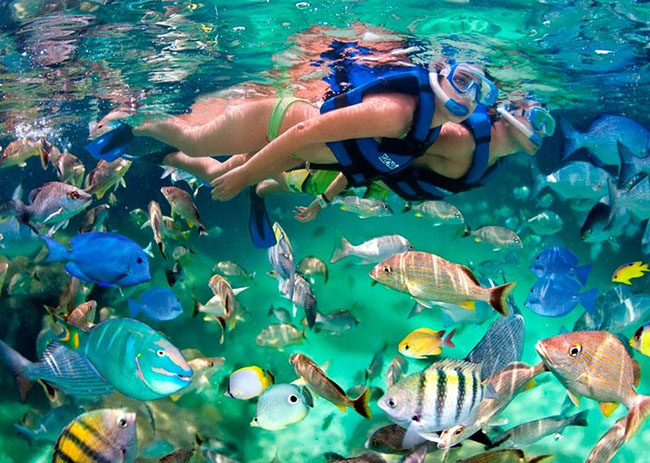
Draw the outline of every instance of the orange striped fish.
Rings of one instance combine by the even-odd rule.
[[[133,463],[137,454],[136,415],[123,409],[102,409],[85,413],[77,417],[63,429],[56,442],[52,459],[52,463]]]
[[[478,280],[469,268],[446,260],[436,255],[424,252],[409,251],[396,254],[374,267],[370,274],[372,279],[384,285],[410,295],[422,306],[429,308],[436,304],[447,303],[458,305],[470,310],[475,308],[474,301],[484,301],[488,303],[500,314],[507,315],[508,309],[506,299],[516,283],[509,283],[493,288],[483,288]]]
[[[577,407],[581,395],[598,401],[604,415],[609,416],[620,403],[628,409],[625,431],[625,441],[629,440],[638,430],[644,420],[650,412],[650,396],[639,395],[635,390],[640,381],[640,368],[638,362],[631,358],[626,349],[616,336],[604,331],[583,331],[564,334],[539,341],[536,346],[536,350],[550,370],[568,390],[569,396]]]

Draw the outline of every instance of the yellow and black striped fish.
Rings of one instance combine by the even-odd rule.
[[[136,415],[123,409],[102,409],[85,413],[77,417],[65,427],[59,436],[55,445],[52,463],[132,463],[135,459],[137,452],[137,441],[135,420]]]

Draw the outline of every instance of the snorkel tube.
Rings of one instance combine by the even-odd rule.
[[[508,122],[519,130],[526,136],[527,136],[530,142],[538,148],[542,146],[542,137],[536,133],[529,127],[516,118],[506,109],[504,105],[500,105],[497,109],[497,112]]]
[[[439,76],[438,72],[432,71],[429,74],[430,85],[435,96],[442,100],[446,109],[455,116],[460,117],[464,117],[469,115],[469,109],[464,105],[459,103],[452,98],[448,96],[440,86],[439,81]]]

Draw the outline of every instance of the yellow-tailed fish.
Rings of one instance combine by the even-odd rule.
[[[188,226],[192,229],[196,224],[199,234],[207,235],[208,233],[206,228],[201,223],[198,209],[189,194],[179,188],[172,186],[166,186],[161,188],[161,192],[171,206],[172,212],[172,216],[177,215],[187,222]]]
[[[631,263],[625,264],[621,266],[616,269],[612,276],[612,282],[622,283],[624,284],[631,285],[630,280],[634,278],[638,278],[643,276],[645,272],[650,272],[648,265],[640,261],[636,261]]]
[[[230,376],[228,385],[228,389],[225,394],[230,397],[241,400],[247,400],[258,396],[267,388],[274,384],[274,378],[271,373],[257,366],[248,366],[234,371]]]
[[[475,301],[483,301],[488,303],[500,314],[507,315],[508,311],[506,300],[516,283],[507,283],[503,285],[491,288],[483,288],[478,280],[469,268],[449,261],[431,253],[412,251],[408,251],[394,255],[374,267],[370,274],[372,279],[386,286],[411,295],[420,305],[429,308],[435,305],[454,304],[470,310],[475,309]]]
[[[564,334],[539,341],[536,346],[537,351],[548,368],[568,390],[569,396],[575,405],[579,405],[579,397],[584,396],[597,400],[604,415],[609,416],[616,408],[619,403],[624,405],[628,410],[624,440],[628,441],[638,430],[650,411],[650,396],[639,395],[636,391],[640,378],[640,368],[638,362],[632,359],[623,345],[615,335],[604,331],[578,331]]]
[[[55,445],[52,463],[130,463],[134,462],[137,453],[136,414],[122,409],[101,409],[82,414],[65,427],[59,436]]]
[[[370,419],[371,413],[368,402],[370,397],[370,391],[367,387],[357,398],[353,399],[348,397],[340,386],[328,377],[318,365],[306,356],[302,354],[292,354],[289,358],[289,362],[293,365],[296,375],[304,380],[307,385],[313,392],[329,401],[335,405],[342,411],[346,412],[348,407],[352,407],[355,411],[366,419]]]
[[[438,332],[428,328],[418,328],[407,335],[398,345],[398,351],[404,356],[412,358],[421,359],[433,355],[439,355],[442,351],[442,346],[449,347],[456,347],[451,339],[456,331],[450,332],[444,339],[445,329]]]

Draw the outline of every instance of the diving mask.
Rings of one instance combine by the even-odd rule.
[[[539,148],[542,144],[542,137],[553,135],[556,126],[556,122],[552,115],[545,109],[539,106],[535,106],[531,108],[524,108],[518,109],[509,104],[502,104],[497,109],[498,113],[506,120],[526,135],[533,144]],[[530,125],[529,128],[514,116],[519,115],[526,119]]]
[[[489,80],[481,71],[465,63],[455,64],[442,70],[439,76],[446,77],[452,88],[459,97],[472,99],[478,104],[482,104],[486,106],[490,106],[494,104],[498,96],[498,90],[494,83]],[[430,82],[433,92],[441,99],[445,102],[445,106],[454,116],[469,116],[469,108],[450,97],[441,88],[438,81],[438,75],[435,71],[430,74]]]

